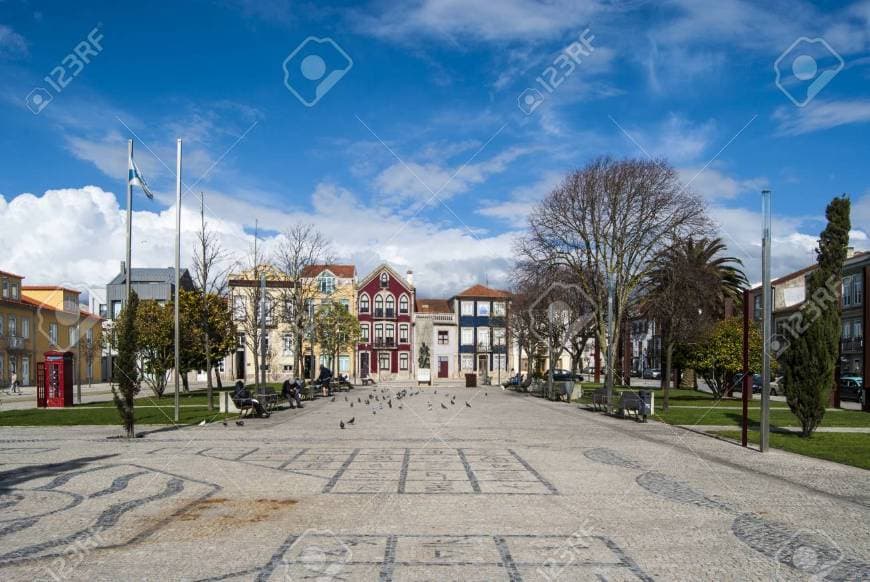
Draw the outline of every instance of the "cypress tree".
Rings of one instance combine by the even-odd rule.
[[[137,330],[135,325],[139,301],[136,292],[131,292],[128,303],[122,313],[118,333],[118,354],[115,360],[115,370],[113,375],[117,377],[117,386],[112,386],[114,404],[117,408],[128,439],[134,437],[134,400],[139,388],[137,361],[138,343]]]
[[[838,294],[843,264],[846,258],[850,226],[850,201],[847,196],[833,198],[826,210],[827,226],[821,234],[817,251],[818,268],[808,277],[804,304],[801,309],[799,326],[793,329],[789,347],[780,355],[779,360],[783,373],[783,388],[789,407],[801,423],[803,437],[808,437],[822,421],[831,390],[835,381],[834,374],[838,358],[841,328],[841,308]]]

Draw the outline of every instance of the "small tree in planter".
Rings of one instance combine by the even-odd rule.
[[[695,369],[711,389],[716,397],[722,396],[736,374],[742,370],[742,347],[743,325],[741,317],[733,317],[716,323],[707,335],[692,347],[685,362],[687,367]],[[757,326],[753,325],[750,329],[749,354],[750,370],[760,370],[763,350],[761,334]]]

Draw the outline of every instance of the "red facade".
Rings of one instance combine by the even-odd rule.
[[[357,348],[358,368],[361,377],[368,376],[382,380],[393,379],[411,379],[415,367],[412,358],[413,335],[412,314],[415,297],[413,285],[388,266],[382,264],[359,283],[357,294],[358,317],[362,330],[362,339]]]

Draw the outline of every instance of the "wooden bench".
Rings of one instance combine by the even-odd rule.
[[[372,386],[376,385],[376,382],[370,377],[365,377],[361,379],[362,383],[363,386],[372,385]]]
[[[278,395],[273,387],[264,387],[258,389],[255,397],[263,406],[266,411],[270,412],[274,410],[278,401]]]
[[[622,415],[630,418],[633,412],[635,420],[641,422],[646,422],[648,411],[648,404],[644,403],[639,393],[631,391],[623,391],[620,397],[620,408]]]
[[[238,413],[240,418],[251,414],[253,407],[251,402],[244,403],[232,397],[232,393],[228,391],[224,391],[219,401],[219,408],[220,412],[229,413]]]

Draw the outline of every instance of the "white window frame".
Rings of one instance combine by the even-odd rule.
[[[236,321],[242,321],[245,319],[246,311],[246,304],[245,297],[240,294],[233,294],[233,319]]]
[[[488,351],[492,347],[491,338],[491,333],[490,328],[486,327],[477,327],[477,344],[483,349]]]
[[[474,370],[474,358],[473,354],[461,354],[460,359],[460,366],[462,370]]]
[[[476,313],[478,317],[489,317],[491,313],[490,301],[478,301],[477,304]]]
[[[365,323],[360,325],[360,339],[361,343],[370,343],[370,325],[367,323]]]
[[[292,345],[293,339],[291,334],[282,334],[282,354],[286,356],[288,355],[292,355]]]
[[[406,294],[401,294],[399,301],[399,314],[408,314],[410,309],[409,298]]]
[[[492,307],[492,317],[504,317],[506,314],[506,302],[493,302]]]
[[[474,345],[474,328],[470,327],[464,327],[460,329],[460,345],[469,346]]]
[[[399,369],[402,371],[407,371],[409,368],[409,362],[410,360],[409,355],[406,351],[399,354]]]
[[[474,302],[470,301],[460,300],[460,315],[465,316],[474,316],[475,311]]]
[[[370,296],[366,293],[360,294],[359,303],[359,313],[369,313],[371,308]]]
[[[410,334],[409,331],[409,326],[406,324],[400,324],[399,329],[399,343],[408,343]]]
[[[49,329],[48,327],[49,335],[49,340],[52,345],[57,345],[58,341],[58,323],[49,323]]]

